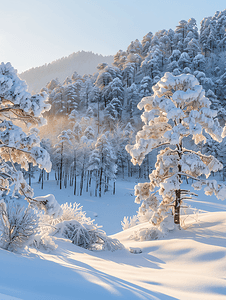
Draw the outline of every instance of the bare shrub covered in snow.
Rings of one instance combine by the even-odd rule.
[[[38,218],[36,213],[30,207],[26,208],[20,206],[15,204],[14,202],[9,202],[6,206],[6,204],[2,199],[0,202],[0,247],[7,250],[14,251],[18,250],[18,248],[24,247],[32,238],[35,234],[38,226]]]
[[[53,235],[61,236],[70,239],[72,243],[78,246],[91,250],[108,250],[113,251],[124,248],[118,240],[109,238],[104,231],[100,229],[100,226],[93,224],[88,224],[84,223],[82,224],[75,220],[68,221],[64,221],[56,225],[56,231]]]
[[[182,180],[182,176],[194,179],[193,188],[198,190],[205,186],[205,194],[210,195],[215,194],[218,199],[224,200],[226,197],[226,189],[225,185],[217,183],[216,180],[207,180],[198,178],[203,174],[208,178],[211,172],[216,172],[224,167],[213,155],[207,155],[184,148],[183,139],[190,136],[197,145],[201,142],[206,143],[206,134],[220,143],[225,135],[225,129],[222,129],[216,117],[216,112],[210,109],[211,102],[205,97],[205,93],[198,81],[194,76],[189,74],[185,75],[174,76],[170,73],[165,73],[164,77],[153,87],[154,95],[142,99],[138,106],[140,110],[144,108],[144,111],[141,117],[145,124],[142,129],[137,133],[135,145],[127,145],[126,149],[131,154],[133,164],[141,164],[147,154],[157,147],[161,149],[157,157],[156,168],[149,176],[151,182],[141,183],[135,186],[136,203],[140,204],[139,215],[149,215],[149,220],[153,225],[163,229],[163,225],[169,226],[168,218],[173,215],[175,224],[180,224],[180,209],[184,200],[189,199],[196,194],[181,188]],[[160,195],[161,201],[158,200]],[[126,222],[125,226],[129,227]]]
[[[51,237],[61,237],[69,239],[74,244],[81,247],[91,250],[108,250],[112,251],[123,248],[123,245],[117,240],[109,238],[104,231],[100,229],[102,227],[94,224],[94,220],[86,216],[86,212],[82,211],[82,206],[76,203],[72,204],[65,203],[60,206],[61,211],[60,215],[53,214],[51,215],[39,212],[40,222],[40,226],[38,234],[35,236],[33,245],[38,248],[43,248],[47,250],[53,250],[56,246],[53,241]]]

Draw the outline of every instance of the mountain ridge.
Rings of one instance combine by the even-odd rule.
[[[28,88],[29,92],[38,92],[50,81],[54,78],[58,78],[60,82],[64,81],[66,77],[71,76],[75,72],[82,76],[85,74],[92,74],[96,72],[96,68],[99,63],[105,62],[109,64],[113,63],[113,55],[105,56],[88,51],[84,51],[82,50],[63,57],[41,66],[32,68],[21,73],[19,75],[21,79],[26,81]]]

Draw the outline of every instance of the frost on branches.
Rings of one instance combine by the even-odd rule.
[[[224,167],[217,159],[211,155],[207,156],[183,147],[183,138],[191,136],[195,143],[206,142],[205,133],[209,134],[211,138],[220,143],[225,135],[225,129],[222,129],[216,117],[216,112],[210,109],[211,102],[205,96],[205,91],[194,76],[189,74],[183,74],[178,76],[174,76],[170,73],[166,73],[161,79],[153,88],[154,94],[151,96],[143,98],[138,105],[139,109],[144,111],[141,117],[145,124],[142,129],[137,133],[135,145],[127,145],[126,149],[132,157],[133,164],[141,164],[146,154],[159,147],[162,149],[157,157],[156,168],[149,176],[151,182],[147,183],[140,183],[135,186],[136,203],[140,204],[139,213],[146,214],[152,210],[152,214],[150,220],[153,225],[159,225],[172,211],[174,216],[174,224],[180,224],[180,208],[183,200],[187,199],[194,194],[190,191],[181,189],[182,180],[182,176],[190,177],[196,182],[192,185],[194,189],[200,189],[205,185],[205,194],[210,195],[215,194],[218,199],[224,200],[226,197],[226,186],[222,184],[218,184],[215,180],[205,180],[198,178],[203,174],[208,178],[211,172],[216,172]],[[157,192],[162,197],[159,203]]]
[[[31,96],[31,94],[27,92],[27,87],[25,82],[21,81],[17,75],[16,70],[12,67],[10,63],[5,64],[1,62],[0,69],[0,196],[4,192],[9,193],[12,185],[14,186],[13,193],[17,191],[27,199],[30,203],[35,201],[33,198],[33,191],[23,178],[22,172],[16,170],[15,165],[16,163],[26,170],[28,170],[29,162],[39,166],[39,168],[44,168],[48,173],[51,169],[51,164],[49,155],[47,151],[40,147],[40,141],[38,135],[37,137],[38,130],[33,128],[26,133],[19,127],[21,124],[29,126],[45,125],[45,120],[42,115],[46,111],[50,109],[50,105],[46,103],[46,95],[43,93]]]

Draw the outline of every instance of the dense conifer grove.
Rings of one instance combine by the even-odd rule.
[[[193,74],[205,90],[206,97],[211,101],[211,109],[217,110],[217,116],[221,125],[224,126],[226,95],[226,51],[226,10],[217,13],[212,17],[204,18],[201,22],[199,32],[195,19],[181,20],[175,30],[160,30],[154,34],[150,32],[145,35],[141,41],[137,40],[131,42],[126,50],[120,50],[115,54],[113,64],[102,63],[98,64],[96,73],[81,76],[75,71],[71,77],[67,77],[63,82],[53,78],[41,91],[48,94],[51,108],[45,115],[50,125],[41,131],[43,147],[50,152],[56,179],[61,188],[73,185],[75,195],[81,195],[84,190],[88,191],[92,181],[96,182],[94,194],[98,196],[110,189],[115,193],[115,186],[116,176],[129,177],[134,176],[147,178],[155,164],[157,152],[146,156],[141,166],[132,166],[131,158],[125,149],[126,144],[134,144],[136,132],[142,128],[141,113],[136,106],[142,98],[153,94],[152,88],[166,72],[170,72],[174,75],[187,74]],[[192,140],[188,141],[193,144],[194,149],[198,149],[207,154],[213,154],[224,164],[225,155],[218,143],[210,140],[207,135],[207,143],[195,145]],[[42,177],[46,175],[42,171],[39,181],[43,183]],[[221,176],[225,176],[224,171]]]

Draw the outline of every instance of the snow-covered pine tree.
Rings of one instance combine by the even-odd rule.
[[[116,164],[115,163],[116,158],[112,147],[109,142],[108,137],[105,135],[107,134],[103,134],[99,136],[95,145],[95,149],[92,152],[90,156],[89,163],[89,170],[94,171],[96,171],[96,189],[95,194],[97,194],[97,190],[99,187],[99,197],[101,197],[103,190],[103,186],[105,186],[105,191],[109,190],[108,189],[109,181],[113,179],[114,181],[117,168]]]
[[[216,141],[221,142],[225,134],[216,117],[216,112],[210,109],[210,102],[205,96],[205,92],[199,84],[198,80],[192,75],[183,74],[178,76],[174,76],[170,73],[166,73],[153,88],[154,96],[146,97],[137,105],[140,110],[144,108],[144,111],[141,117],[145,124],[142,130],[137,133],[135,145],[127,145],[126,149],[131,154],[133,164],[141,164],[144,159],[146,154],[157,148],[162,149],[157,157],[156,168],[150,175],[150,183],[140,183],[135,187],[136,203],[142,203],[139,211],[144,214],[153,211],[151,221],[155,225],[159,225],[169,214],[172,208],[175,224],[180,224],[180,208],[183,200],[194,194],[190,191],[181,189],[182,180],[182,176],[190,177],[196,182],[192,185],[194,189],[200,189],[205,186],[205,194],[210,195],[214,193],[217,197],[222,200],[226,198],[226,186],[218,183],[214,180],[206,180],[198,178],[204,173],[207,179],[211,172],[215,172],[223,168],[222,164],[212,155],[206,155],[184,148],[183,142],[184,138],[191,136],[196,144],[203,141],[205,143],[206,139],[204,132],[208,134]],[[159,204],[156,194],[158,192],[163,200]],[[158,190],[154,191],[157,186]]]
[[[59,136],[57,137],[59,142],[54,145],[55,150],[55,154],[57,162],[56,162],[58,169],[58,174],[60,185],[60,189],[62,189],[63,175],[63,171],[65,171],[65,179],[66,177],[65,183],[65,187],[66,187],[69,165],[70,167],[70,162],[67,161],[70,155],[70,152],[72,148],[72,143],[73,135],[72,131],[70,129],[66,130],[63,130]]]
[[[45,124],[45,120],[42,115],[46,111],[50,110],[50,105],[46,103],[46,94],[43,93],[31,96],[27,91],[27,87],[25,82],[21,81],[17,75],[16,70],[12,67],[10,63],[1,63],[0,68],[0,171],[0,196],[5,192],[9,192],[14,186],[13,194],[17,191],[24,196],[29,203],[33,203],[37,202],[33,198],[33,191],[24,179],[21,171],[17,171],[14,165],[16,163],[20,165],[23,169],[28,170],[29,164],[37,165],[49,172],[51,169],[51,164],[48,152],[40,146],[40,140],[37,134],[38,130],[32,129],[26,134],[18,125],[31,125],[36,126]]]

